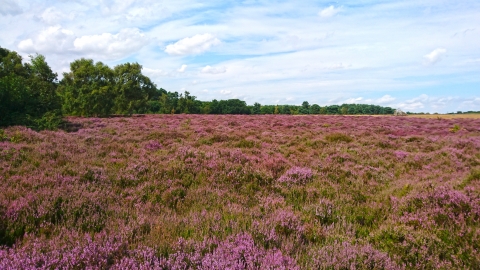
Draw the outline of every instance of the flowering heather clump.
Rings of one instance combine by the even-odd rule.
[[[397,158],[399,159],[403,159],[408,156],[408,153],[404,151],[395,151],[394,153]]]
[[[480,264],[480,119],[426,119],[407,117],[375,117],[259,115],[252,116],[218,115],[147,115],[143,117],[88,118],[69,118],[70,125],[77,128],[68,131],[36,131],[23,127],[8,127],[0,131],[0,269],[227,269],[477,269]],[[456,125],[461,127],[456,133],[449,130]]]
[[[152,151],[158,150],[162,148],[162,146],[158,141],[153,140],[149,141],[146,145],[145,148],[149,150],[154,150]]]
[[[395,263],[388,255],[387,253],[376,250],[370,245],[354,245],[348,242],[335,242],[332,244],[326,246],[311,254],[313,260],[312,268],[319,269],[383,269],[387,270],[404,269],[404,268]]]
[[[171,269],[215,269],[219,270],[224,269],[299,269],[293,259],[287,256],[283,255],[281,251],[276,249],[266,250],[255,245],[254,241],[251,235],[247,234],[240,234],[235,236],[230,237],[224,241],[212,240],[206,240],[200,244],[196,244],[192,252],[181,250],[171,255],[167,263],[167,267]],[[181,248],[188,248],[188,244],[181,243]]]
[[[104,235],[98,235],[95,242],[91,236],[87,235],[75,242],[67,243],[59,246],[56,241],[48,240],[41,241],[35,240],[23,247],[12,249],[6,249],[0,250],[0,269],[51,269],[66,268],[70,269],[91,268],[106,268],[112,265],[118,259],[126,254],[126,249],[125,242],[118,238],[114,237],[107,237]]]
[[[292,184],[305,184],[310,181],[313,176],[313,172],[310,168],[296,167],[292,167],[283,174],[277,181],[281,183]]]

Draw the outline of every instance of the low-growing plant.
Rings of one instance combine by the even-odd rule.
[[[460,131],[461,127],[457,124],[455,124],[449,131],[453,133],[455,133],[459,131]]]
[[[479,163],[480,140],[477,135],[480,121],[475,119],[442,120],[414,118],[262,115],[258,116],[178,115],[146,115],[142,117],[82,118],[69,117],[65,121],[76,129],[68,134],[63,130],[38,132],[24,127],[6,127],[0,132],[0,269],[71,269],[222,269],[226,268],[255,269],[474,269],[480,264]],[[453,124],[461,126],[461,132],[448,132]]]
[[[353,141],[353,138],[346,134],[340,133],[331,133],[333,134],[329,134],[324,138],[329,142],[343,142],[348,143]]]

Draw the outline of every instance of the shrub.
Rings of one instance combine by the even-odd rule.
[[[277,181],[277,182],[282,183],[284,183],[288,185],[293,184],[305,184],[309,182],[312,178],[313,177],[313,173],[311,169],[310,168],[300,167],[292,167],[283,174]]]
[[[332,244],[325,246],[311,253],[313,259],[311,267],[313,269],[403,269],[403,267],[398,265],[391,259],[387,253],[377,250],[368,244],[366,245],[352,244],[348,242],[339,242],[337,241]]]
[[[353,138],[345,134],[341,133],[334,133],[326,136],[325,139],[329,142],[344,142],[348,143],[353,141]]]

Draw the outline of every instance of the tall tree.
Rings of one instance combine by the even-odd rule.
[[[310,114],[318,114],[320,113],[320,109],[321,109],[319,105],[315,104],[313,104],[312,106],[311,104],[310,110]]]
[[[127,63],[115,66],[114,70],[115,92],[115,98],[113,111],[118,114],[144,113],[148,110],[147,101],[153,98],[157,95],[156,87],[149,78],[141,73],[142,66],[137,63]]]
[[[91,59],[83,59],[76,60],[70,64],[70,72],[64,73],[64,77],[60,83],[59,91],[63,100],[63,106],[64,112],[71,115],[86,116],[107,116],[112,113],[115,103],[115,94],[114,90],[115,84],[113,70],[101,62],[94,63]]]
[[[15,125],[24,125],[38,129],[55,129],[61,121],[60,99],[57,94],[57,74],[52,72],[43,55],[30,56],[30,63],[22,64],[22,57],[16,53],[0,47],[0,126]]]
[[[252,114],[261,114],[261,104],[257,102],[255,102],[252,109]]]
[[[302,104],[301,108],[299,110],[300,113],[303,114],[309,114],[310,110],[310,105],[308,101],[304,101]]]

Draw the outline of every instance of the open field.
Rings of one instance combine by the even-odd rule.
[[[142,117],[90,118],[70,118],[74,130],[37,132],[21,127],[9,127],[0,133],[0,269],[54,268],[172,269],[480,269],[480,119],[426,119],[415,117],[284,116],[147,115]]]

